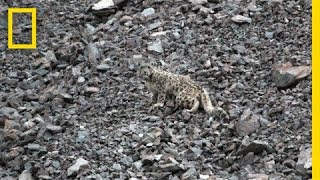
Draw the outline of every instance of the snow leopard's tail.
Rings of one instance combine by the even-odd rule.
[[[206,90],[204,89],[202,89],[201,98],[201,102],[203,107],[207,114],[214,115],[214,116],[218,116],[220,118],[226,118],[228,119],[229,117],[225,110],[224,110],[220,107],[214,107],[211,102],[210,98]]]

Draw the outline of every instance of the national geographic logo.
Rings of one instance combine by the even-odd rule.
[[[36,8],[8,8],[8,48],[11,49],[35,49],[36,47]],[[31,44],[14,44],[13,41],[13,14],[15,13],[31,13],[32,31],[32,37]]]

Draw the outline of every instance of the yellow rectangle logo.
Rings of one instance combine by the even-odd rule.
[[[8,8],[8,48],[11,49],[35,49],[36,47],[36,8]],[[32,43],[30,44],[14,44],[13,41],[13,13],[31,13],[32,21]]]

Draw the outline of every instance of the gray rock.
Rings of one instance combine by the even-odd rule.
[[[21,126],[19,123],[13,120],[11,120],[5,119],[4,122],[4,129],[8,130],[11,129],[19,129]]]
[[[155,14],[155,9],[153,8],[146,8],[148,9],[145,9],[142,11],[142,15],[145,16],[149,16]]]
[[[263,8],[258,8],[255,4],[255,2],[250,2],[252,3],[249,3],[247,7],[248,9],[249,10],[253,12],[261,11],[262,9]]]
[[[5,15],[0,15],[0,29],[5,29],[9,26],[8,25],[7,19]]]
[[[122,169],[121,165],[117,163],[113,164],[112,168],[116,171],[120,172]]]
[[[140,120],[144,121],[157,122],[161,120],[161,117],[157,116],[147,116],[142,119]]]
[[[52,62],[56,63],[58,61],[53,51],[50,50],[46,52],[45,58],[47,62]]]
[[[229,111],[228,111],[230,119],[239,118],[241,114],[241,108],[240,108],[236,105],[230,105]],[[250,112],[251,114],[251,111]]]
[[[296,162],[295,161],[291,159],[286,159],[288,160],[283,161],[283,165],[288,166],[286,167],[293,168],[294,169],[296,165]]]
[[[202,152],[201,148],[197,147],[191,147],[192,152],[194,152],[196,156],[200,156],[203,151]]]
[[[161,21],[157,21],[153,23],[148,26],[148,30],[150,31],[155,29],[161,26],[162,25]]]
[[[39,175],[39,179],[50,180],[53,178],[48,175]]]
[[[62,92],[59,93],[59,94],[63,99],[70,100],[72,99],[72,96],[70,94]]]
[[[302,175],[306,175],[309,169],[310,170],[312,166],[312,159],[311,154],[312,150],[311,148],[307,148],[309,149],[302,150],[299,155],[298,158],[298,160],[296,164],[296,168],[297,172],[301,174]]]
[[[8,77],[13,78],[17,78],[18,76],[17,72],[9,72],[8,75]]]
[[[15,148],[11,148],[10,151],[11,152],[6,153],[2,156],[1,152],[0,155],[1,158],[4,157],[4,159],[9,160],[11,160],[22,154],[24,152],[24,148],[22,147],[13,147]]]
[[[27,145],[28,150],[37,151],[42,147],[38,144],[30,143]]]
[[[286,88],[298,82],[302,79],[310,75],[311,71],[311,67],[309,66],[293,66],[290,62],[280,65],[274,65],[272,68],[272,78],[275,83],[277,87],[284,88]]]
[[[124,23],[130,21],[134,20],[133,19],[133,17],[131,16],[125,15],[120,18],[120,23]]]
[[[84,179],[89,180],[93,179],[96,180],[103,180],[102,176],[98,174],[94,174],[86,176],[86,178]]]
[[[91,26],[93,25],[87,24],[86,25],[86,30],[89,35],[93,35],[94,34],[96,30],[95,27]]]
[[[80,83],[84,83],[85,82],[85,78],[81,76],[79,76],[77,82]]]
[[[78,130],[78,135],[76,139],[76,142],[79,143],[84,143],[88,141],[89,139],[89,131],[85,130],[80,130],[79,132]]]
[[[259,153],[263,151],[265,151],[272,152],[273,150],[269,143],[264,141],[256,140],[254,141],[250,143],[250,142],[247,144],[243,144],[243,147],[240,148],[236,154],[237,155],[244,155],[250,152]]]
[[[82,158],[78,158],[76,161],[76,163],[68,168],[67,170],[67,174],[68,176],[72,176],[76,175],[79,171],[81,169],[85,168],[89,166],[89,162],[86,160]]]
[[[195,5],[203,5],[209,2],[207,1],[209,0],[190,0],[188,1]]]
[[[141,171],[141,169],[143,165],[142,161],[140,160],[135,162],[134,161],[133,166],[136,170]]]
[[[49,131],[53,133],[57,133],[61,132],[62,128],[63,127],[59,126],[48,124],[50,125],[46,125],[48,126],[46,127]]]
[[[181,175],[181,180],[196,180],[197,178],[197,172],[195,168],[193,167],[189,169],[187,170],[189,171],[187,171]]]
[[[116,18],[110,18],[112,19],[108,20],[106,24],[109,25],[111,25],[118,21],[118,19]]]
[[[210,178],[210,175],[203,174],[199,174],[199,178],[202,180],[206,180]]]
[[[245,54],[247,51],[247,49],[242,45],[239,44],[234,46],[231,48],[237,52],[237,53],[241,54]]]
[[[182,169],[179,164],[174,158],[170,157],[168,158],[169,162],[164,164],[160,164],[159,167],[160,168],[164,171],[169,172],[175,172],[181,170],[182,170]]]
[[[52,163],[51,163],[54,168],[59,169],[60,167],[60,162],[58,161],[52,161]]]
[[[163,53],[164,51],[162,45],[162,43],[160,39],[156,39],[156,41],[155,41],[150,44],[149,43],[148,49],[149,51],[153,51],[159,53]]]
[[[172,32],[173,35],[175,39],[180,39],[181,37],[180,33],[178,33],[180,32],[176,30]]]
[[[99,2],[95,3],[92,7],[93,10],[100,10],[111,7],[115,5],[113,0],[100,0]]]
[[[1,107],[0,111],[0,115],[3,115],[11,119],[20,119],[22,117],[15,108],[7,107]]]
[[[270,39],[274,38],[273,37],[274,32],[270,32],[266,31],[265,33],[265,37]]]
[[[214,20],[211,16],[206,16],[208,17],[204,19],[204,22],[210,25],[211,24],[215,21]]]
[[[244,121],[248,120],[252,113],[251,109],[249,108],[248,108],[245,110],[244,111],[241,116],[240,119],[240,121]]]
[[[133,162],[133,160],[131,156],[127,156],[123,158],[120,160],[120,163],[126,166],[127,167],[129,167]]]
[[[90,43],[89,43],[86,48],[86,51],[85,51],[87,58],[88,56],[88,61],[91,63],[89,64],[96,65],[97,63],[98,58],[100,58],[100,51],[98,49],[94,44]]]
[[[159,167],[160,168],[164,171],[171,172],[175,172],[183,169],[178,165],[180,164],[172,163],[167,163],[165,164],[160,164]]]
[[[18,180],[33,180],[34,178],[32,176],[31,172],[30,172],[26,170],[25,170],[19,175]]]
[[[15,141],[19,139],[19,137],[21,134],[22,133],[18,130],[14,129],[10,129],[10,130],[4,132],[3,137],[5,140]]]
[[[106,71],[110,69],[111,67],[107,64],[101,64],[97,66],[96,65],[96,69],[99,71]]]
[[[268,180],[269,179],[269,175],[265,174],[261,174],[263,173],[259,174],[247,174],[246,177],[247,179],[252,180]]]
[[[132,21],[128,21],[124,23],[124,26],[128,27],[132,27],[134,25]]]
[[[154,155],[152,154],[143,154],[142,156],[141,154],[141,159],[143,164],[152,164],[154,161]]]
[[[270,0],[269,3],[273,5],[278,5],[283,3],[283,0]]]
[[[150,35],[152,37],[154,37],[163,36],[167,34],[167,31],[162,31],[158,32],[155,32]]]
[[[260,128],[259,117],[259,116],[254,114],[252,115],[251,116],[251,111],[250,109],[246,109],[241,116],[240,120],[237,122],[236,123],[236,129],[237,133],[241,136],[245,136],[250,134],[254,132],[258,129]]]
[[[96,93],[100,91],[101,90],[97,87],[86,87],[85,90],[86,93],[91,93],[89,94],[93,93]]]
[[[240,15],[235,15],[237,16],[234,16],[230,19],[233,19],[231,20],[237,23],[251,23],[252,21],[252,19],[251,18]]]

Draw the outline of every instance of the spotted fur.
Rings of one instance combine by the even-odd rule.
[[[198,85],[192,80],[188,76],[179,75],[166,71],[160,69],[149,65],[143,65],[139,71],[139,76],[145,81],[148,88],[151,92],[153,94],[152,98],[152,102],[157,102],[152,105],[149,111],[157,107],[163,107],[167,96],[171,96],[175,97],[175,110],[179,107],[187,108],[187,112],[193,113],[197,111],[199,107],[202,107],[208,114],[217,116],[220,118],[224,117],[228,119],[228,114],[220,107],[214,107],[212,104],[208,94],[206,90]]]

